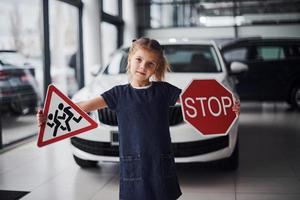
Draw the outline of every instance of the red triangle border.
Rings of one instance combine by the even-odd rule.
[[[48,87],[45,103],[43,111],[46,116],[48,116],[48,113],[52,96],[53,93],[55,93],[67,103],[75,110],[85,119],[90,123],[90,125],[86,127],[72,131],[69,133],[44,141],[43,140],[45,129],[45,125],[47,124],[43,124],[40,128],[37,145],[38,147],[42,147],[49,144],[65,139],[84,132],[88,131],[97,127],[99,125],[82,110],[74,103],[73,103],[71,99],[66,96],[53,85],[51,83]]]

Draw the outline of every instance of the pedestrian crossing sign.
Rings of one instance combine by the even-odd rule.
[[[97,127],[97,123],[87,114],[82,110],[66,96],[53,85],[51,84],[48,88],[44,107],[43,112],[47,117],[47,121],[40,128],[38,137],[38,141],[37,145],[40,147],[62,140],[84,132],[88,131]]]

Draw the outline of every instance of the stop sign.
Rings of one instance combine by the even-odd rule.
[[[232,109],[234,102],[234,98],[232,93],[225,87],[216,80],[193,80],[186,89],[181,95],[180,97],[184,119],[187,122],[197,129],[201,134],[206,135],[225,135],[228,133],[229,129],[234,122],[238,117],[236,113]]]

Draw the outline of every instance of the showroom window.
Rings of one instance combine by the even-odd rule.
[[[101,1],[103,2],[102,8],[103,12],[113,16],[119,16],[119,9],[120,5],[119,4],[119,0],[105,0]]]
[[[36,134],[37,127],[34,116],[36,107],[40,104],[43,91],[42,92],[43,75],[42,52],[41,43],[42,39],[41,14],[41,4],[40,0],[27,0],[26,2],[22,1],[0,1],[1,24],[0,29],[0,102],[1,106],[0,141],[0,146],[4,147],[22,139]]]
[[[106,66],[111,58],[112,53],[117,49],[117,45],[118,31],[116,26],[112,24],[106,22],[102,22],[101,25],[101,34],[102,50],[102,54],[103,62],[104,66]]]
[[[56,77],[55,74],[60,70],[65,70],[65,67],[69,67],[69,60],[74,53],[79,56],[83,54],[80,42],[81,31],[79,24],[81,12],[80,8],[81,0],[42,0],[10,1],[6,1],[0,1],[0,10],[1,14],[0,27],[0,117],[0,149],[13,145],[27,138],[31,138],[37,134],[38,129],[35,116],[36,109],[42,106],[45,92],[44,86],[51,82],[50,78],[46,78],[45,71],[49,70],[51,65],[52,78],[55,84]],[[64,81],[73,81],[77,91],[77,83],[74,79],[74,72],[70,72],[65,71],[66,76]],[[49,16],[49,27],[47,22],[43,23],[44,16]],[[45,50],[48,43],[50,47],[51,52]],[[69,94],[68,90],[63,91]],[[60,21],[64,22],[63,26]],[[49,35],[50,41],[47,39]]]
[[[103,63],[105,67],[111,58],[114,51],[123,44],[123,30],[124,22],[122,18],[122,1],[120,0],[102,0],[101,3],[101,44],[102,60],[103,58],[102,65]]]
[[[76,54],[78,50],[78,18],[79,12],[77,8],[71,5],[61,1],[53,0],[49,0],[49,20],[50,40],[51,68],[50,66],[52,83],[56,85],[59,89],[70,97],[72,97],[78,89],[78,84],[76,78],[77,69],[76,68]]]

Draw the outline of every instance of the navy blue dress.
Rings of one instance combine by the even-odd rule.
[[[181,92],[180,89],[166,82],[153,82],[150,87],[142,89],[133,88],[130,84],[116,86],[105,92],[101,95],[104,99],[110,109],[116,111],[118,120],[120,152],[120,200],[176,200],[181,194],[175,167],[174,158],[171,147],[171,141],[169,129],[169,115],[168,111],[169,107],[175,104]]]

